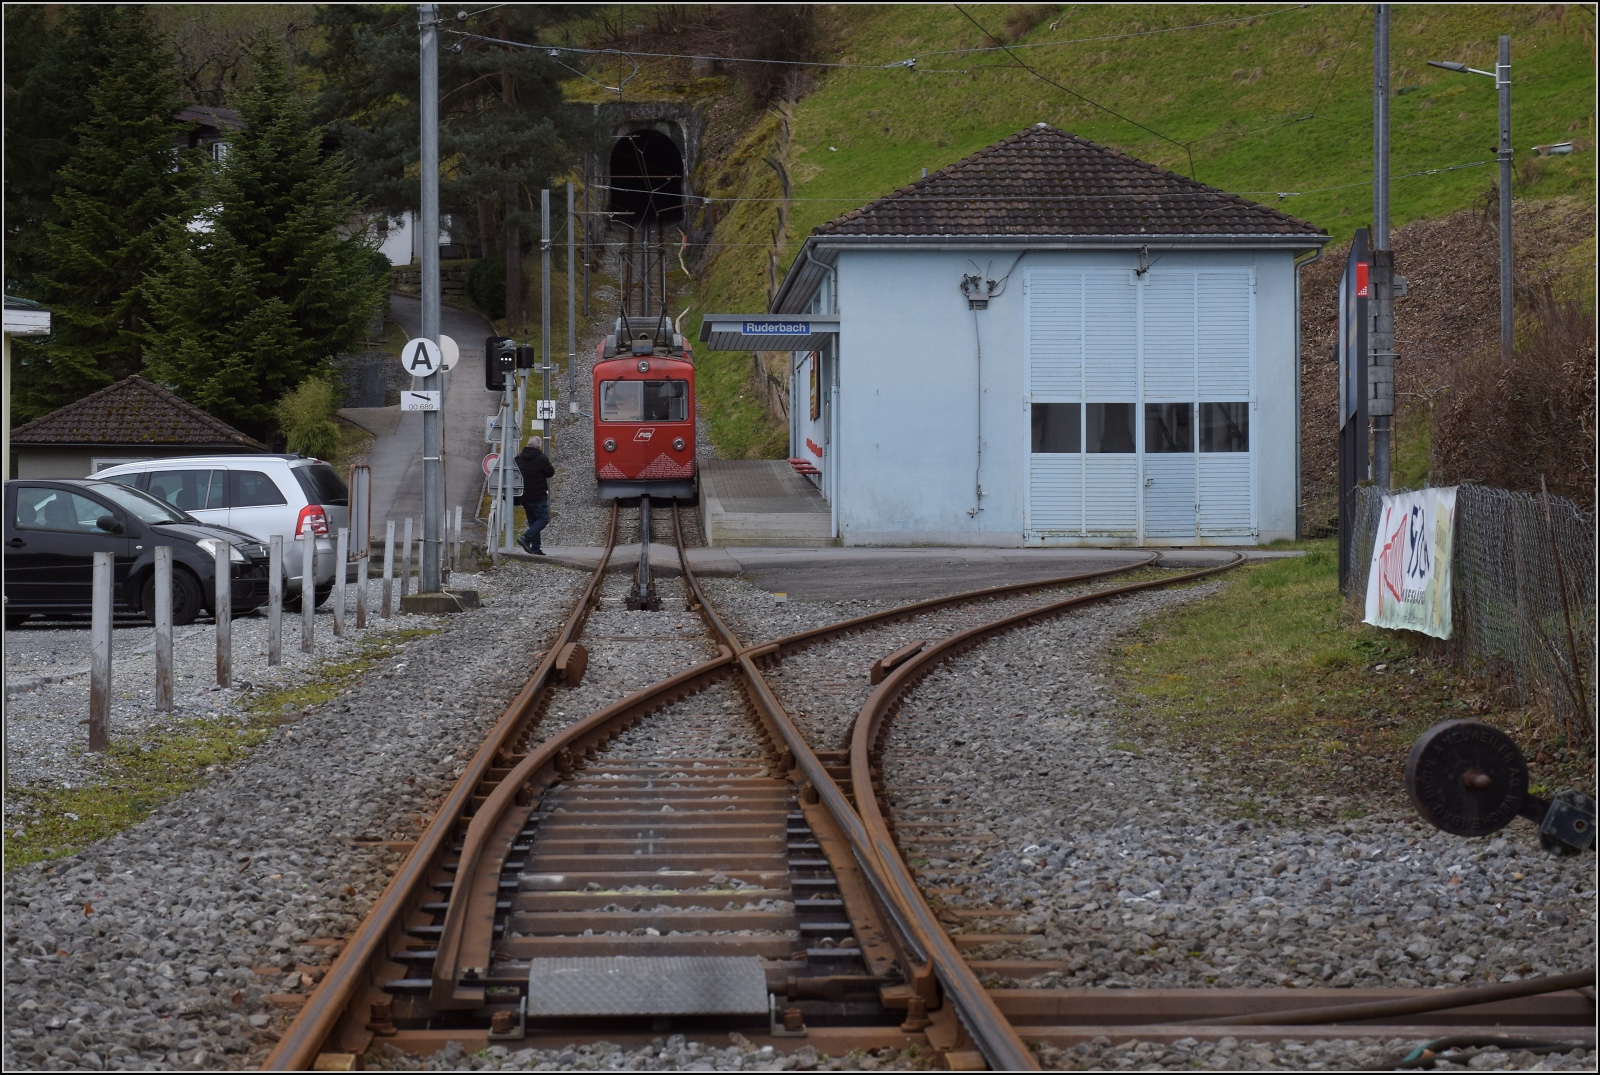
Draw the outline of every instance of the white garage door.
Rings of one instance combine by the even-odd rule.
[[[1027,528],[1030,539],[1073,538],[1178,542],[1200,538],[1247,538],[1255,532],[1253,414],[1254,332],[1253,279],[1250,270],[1156,271],[1151,272],[1034,270],[1025,277],[1027,370],[1025,407],[1030,423]]]

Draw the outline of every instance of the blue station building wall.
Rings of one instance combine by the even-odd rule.
[[[1017,263],[1017,249],[967,247],[956,249],[839,249],[836,264],[840,324],[836,355],[822,355],[822,414],[811,420],[808,356],[796,353],[792,367],[791,457],[817,459],[805,442],[825,447],[819,486],[833,504],[839,541],[851,545],[1144,545],[1253,544],[1296,537],[1298,443],[1295,266],[1291,251],[1242,249],[1149,251],[1150,274],[1194,275],[1215,270],[1250,282],[1248,333],[1251,365],[1249,526],[1228,535],[1166,539],[1137,534],[1099,536],[1029,530],[1030,465],[1028,279],[1069,272],[1136,274],[1136,250],[1030,252]],[[959,286],[965,274],[997,279],[1010,274],[985,310],[971,310]],[[829,279],[806,305],[827,310]],[[1081,315],[1091,321],[1098,311],[1086,302]],[[1091,348],[1082,355],[1086,368],[1097,360]]]

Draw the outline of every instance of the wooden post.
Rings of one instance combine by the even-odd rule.
[[[155,707],[157,712],[171,712],[173,708],[172,594],[172,548],[168,546],[157,546],[154,551],[155,623]]]
[[[349,528],[339,528],[336,536],[335,577],[333,583],[333,597],[332,612],[333,633],[337,638],[344,634],[346,561],[348,556]]]
[[[393,578],[395,535],[395,522],[391,519],[386,521],[386,532],[384,556],[384,571],[382,583],[382,596],[381,617],[390,619],[393,609]]]
[[[282,619],[285,571],[283,549],[283,536],[276,534],[270,537],[269,546],[270,554],[269,558],[268,649],[268,666],[278,666],[282,661]]]
[[[111,552],[95,552],[93,556],[92,577],[92,652],[89,721],[89,750],[99,752],[109,748],[108,726],[111,691],[113,577],[113,560]]]
[[[409,591],[412,559],[413,531],[414,518],[406,517],[404,527],[404,537],[399,592],[402,601]]]
[[[307,653],[313,652],[314,646],[315,582],[315,535],[308,525],[302,535],[301,634],[301,651]]]
[[[366,628],[368,592],[368,580],[370,557],[364,554],[358,561],[358,576],[356,586],[356,603],[355,626],[359,629]]]
[[[216,628],[216,661],[217,685],[224,688],[231,687],[231,545],[221,541],[214,549],[215,564],[214,613]]]

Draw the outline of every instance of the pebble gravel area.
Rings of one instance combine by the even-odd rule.
[[[1491,841],[1453,838],[1399,811],[1356,798],[1332,805],[1350,820],[1314,824],[1305,813],[1256,793],[1262,815],[1307,818],[1287,824],[1225,815],[1203,788],[1232,779],[1226,757],[1185,757],[1157,745],[1124,741],[1112,719],[1115,704],[1099,669],[1108,643],[1143,619],[1222,584],[1135,595],[985,642],[928,676],[909,694],[884,746],[884,781],[908,858],[937,905],[1023,912],[969,923],[964,930],[1033,935],[1028,943],[1000,942],[970,950],[973,959],[1035,959],[1052,964],[1045,974],[998,984],[1043,987],[1443,987],[1505,981],[1587,967],[1593,963],[1596,890],[1591,861],[1545,854],[1530,826],[1513,827]],[[1059,1066],[1244,1067],[1350,1066],[1377,1061],[1370,1044],[1308,1043],[1306,1056],[1244,1040],[1205,1053],[1162,1046],[1134,1055],[1124,1046],[1061,1053]],[[1521,1066],[1507,1053],[1474,1057],[1472,1067]],[[1593,1066],[1592,1052],[1545,1058],[1541,1063]]]
[[[483,609],[451,617],[399,617],[387,623],[438,631],[375,653],[372,666],[356,684],[277,731],[245,760],[212,776],[207,784],[158,808],[143,822],[66,860],[17,868],[5,875],[5,1069],[209,1069],[259,1065],[291,1010],[271,997],[306,993],[401,861],[382,841],[412,839],[532,669],[584,582],[583,574],[551,565],[508,564],[473,581],[484,597]],[[213,712],[241,704],[237,691],[205,703]],[[235,664],[244,680],[259,675]]]
[[[438,626],[437,618],[406,616],[380,617],[380,579],[369,583],[367,628],[355,629],[355,586],[348,586],[344,634],[334,636],[332,607],[326,603],[314,615],[312,652],[302,650],[302,620],[298,609],[283,612],[280,664],[268,664],[268,618],[265,609],[231,620],[231,686],[218,687],[216,626],[209,619],[173,629],[173,711],[167,714],[155,711],[154,628],[141,619],[118,618],[113,631],[112,704],[107,722],[113,743],[154,737],[197,719],[244,720],[252,695],[297,686],[327,664],[354,659],[388,631]],[[90,634],[86,620],[35,620],[5,633],[5,669],[7,684],[6,736],[11,780],[16,784],[82,788],[96,781],[105,760],[88,752],[84,721],[89,701]],[[477,589],[487,584],[482,576],[455,573],[450,585]],[[6,801],[8,832],[15,832],[17,802]]]

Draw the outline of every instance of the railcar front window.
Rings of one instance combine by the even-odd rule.
[[[608,422],[683,421],[688,419],[688,381],[674,379],[654,381],[602,381],[600,385],[600,420]]]

